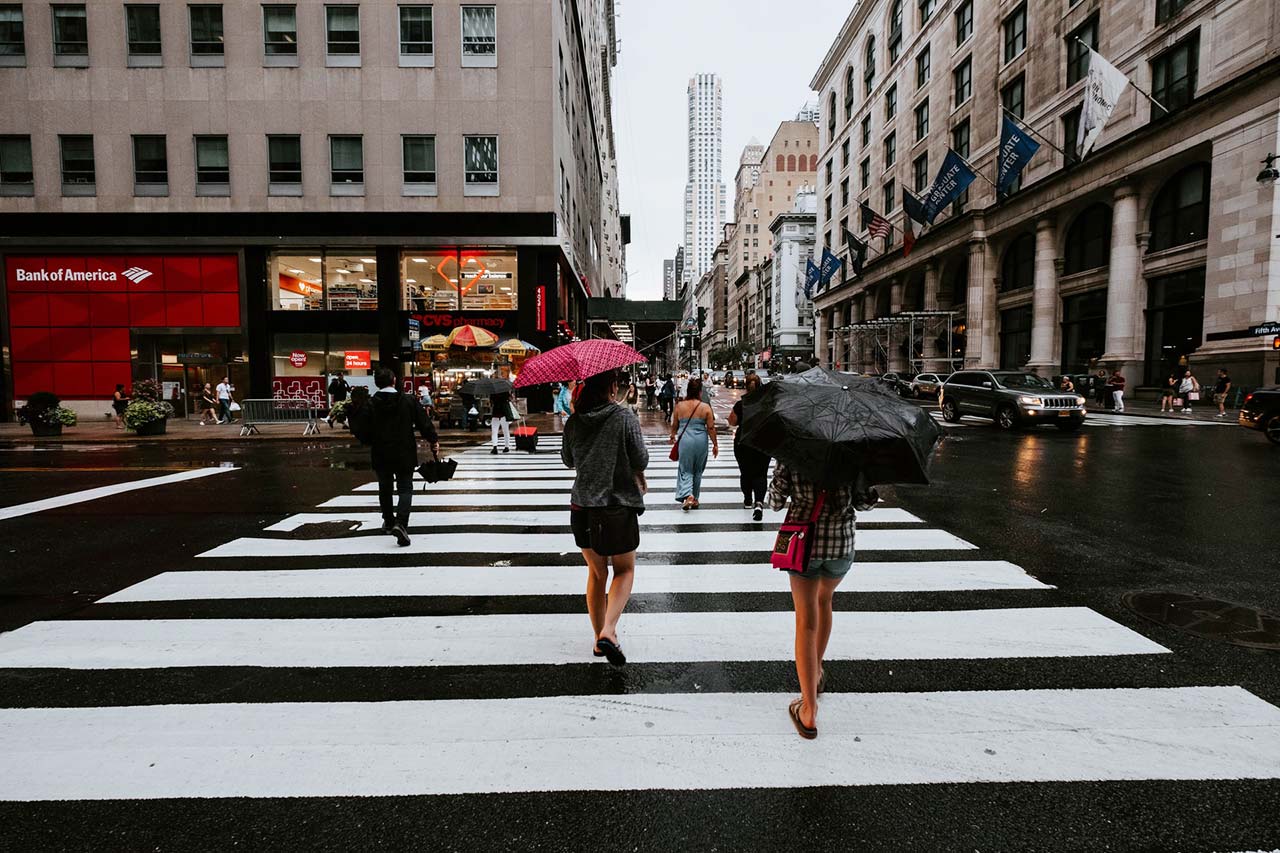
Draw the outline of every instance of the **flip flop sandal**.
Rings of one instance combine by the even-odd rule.
[[[626,658],[620,647],[612,641],[606,638],[600,638],[597,643],[598,648],[602,651],[609,663],[615,666],[623,666],[626,662]]]
[[[788,711],[794,726],[801,737],[807,739],[816,739],[818,731],[816,727],[809,727],[804,725],[800,718],[799,713],[803,703],[803,699],[796,699],[790,703]]]
[[[600,650],[598,643],[593,647],[592,653],[594,657],[605,657],[605,653]]]

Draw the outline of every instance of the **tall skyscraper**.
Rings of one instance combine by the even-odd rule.
[[[723,238],[723,227],[726,216],[726,190],[722,179],[721,120],[721,81],[717,74],[700,73],[690,80],[688,87],[688,170],[684,211],[684,282],[695,282],[712,266],[716,247]]]

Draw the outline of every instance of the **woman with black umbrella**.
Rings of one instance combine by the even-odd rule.
[[[758,521],[763,519],[763,506],[767,485],[767,476],[770,459],[769,455],[756,450],[739,440],[739,433],[735,430],[734,439],[734,454],[740,470],[740,484],[744,498],[744,508],[753,508],[753,519]],[[760,389],[762,383],[755,373],[746,376],[744,397],[735,403],[729,417],[730,426],[737,427],[742,423],[744,401]]]

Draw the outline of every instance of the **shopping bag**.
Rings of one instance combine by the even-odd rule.
[[[241,411],[241,406],[236,402],[232,401],[230,404],[229,409],[233,413]]]

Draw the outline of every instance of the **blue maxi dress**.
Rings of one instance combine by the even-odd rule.
[[[702,477],[708,461],[709,449],[709,441],[705,419],[701,417],[680,419],[677,434],[682,434],[679,439],[679,456],[675,500],[681,502],[690,495],[699,500]]]

